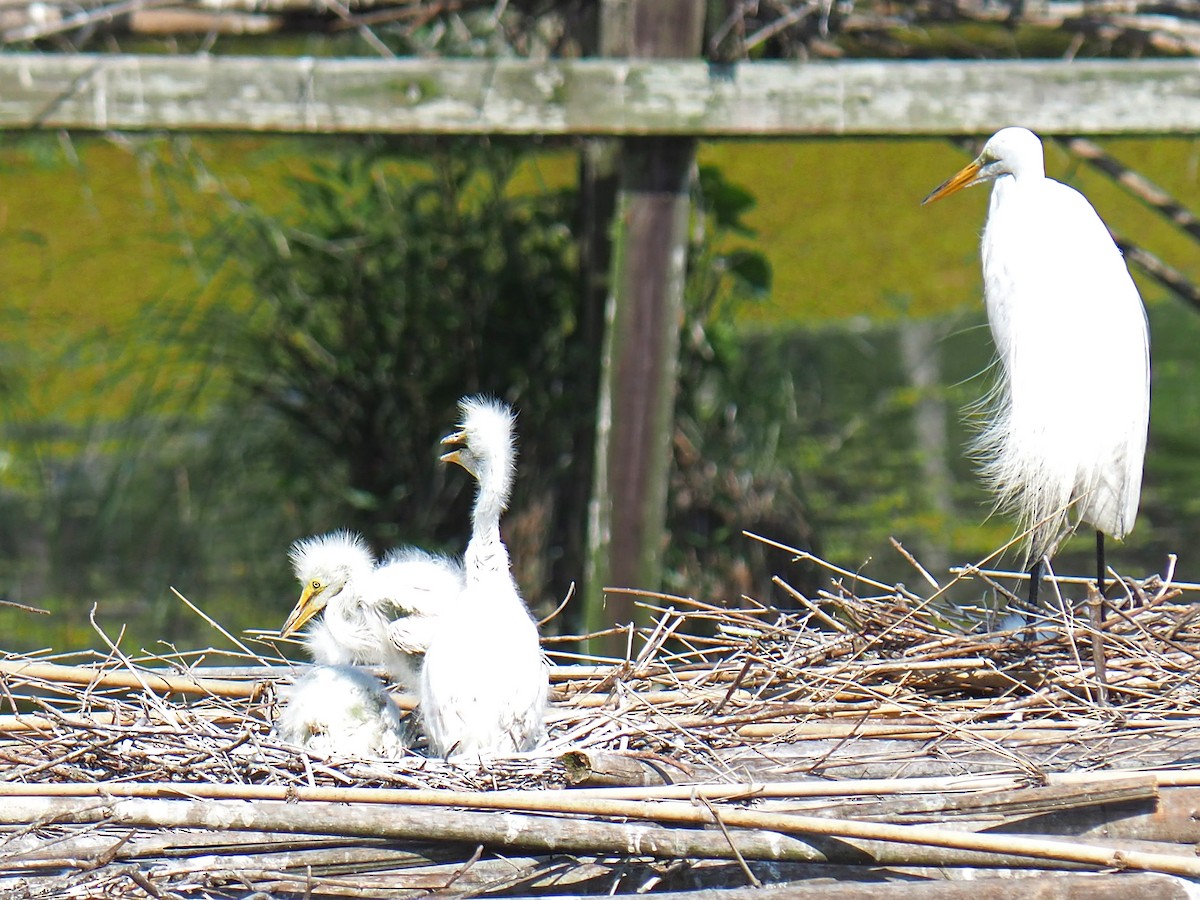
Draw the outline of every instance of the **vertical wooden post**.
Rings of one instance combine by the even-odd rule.
[[[612,234],[612,256],[597,420],[592,500],[589,509],[588,557],[584,593],[589,627],[597,629],[635,619],[634,598],[617,594],[605,603],[605,586],[659,589],[670,461],[678,349],[687,256],[690,178],[695,158],[695,139],[648,137],[623,140],[619,159],[619,184]],[[623,52],[632,57],[671,58],[693,57],[700,53],[706,0],[606,0],[602,8],[602,44],[608,52]],[[595,650],[623,652],[623,641],[612,640]]]
[[[912,424],[921,473],[920,501],[939,522],[948,523],[954,520],[953,477],[949,462],[951,454],[947,425],[950,413],[944,392],[941,387],[942,379],[940,333],[932,319],[909,316],[899,324],[899,345],[901,362],[917,397]],[[915,547],[925,567],[936,575],[945,574],[950,561],[949,548],[943,539],[923,541]]]

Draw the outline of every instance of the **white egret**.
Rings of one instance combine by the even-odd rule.
[[[540,647],[537,628],[517,588],[511,572],[508,552],[500,534],[499,519],[507,504],[515,468],[514,415],[507,405],[479,397],[462,400],[460,429],[442,440],[444,445],[457,447],[441,456],[443,461],[458,463],[478,481],[472,533],[465,555],[465,587],[453,613],[437,619],[420,676],[420,712],[433,753],[446,758],[467,758],[509,754],[533,749],[545,736],[544,718],[548,691],[548,668]]]
[[[924,205],[976,184],[994,184],[981,246],[985,304],[1000,368],[987,420],[974,444],[984,481],[997,496],[997,507],[1015,515],[1027,537],[1026,565],[1031,566],[1030,603],[1035,604],[1045,561],[1081,522],[1096,528],[1098,588],[1104,590],[1104,534],[1121,539],[1132,529],[1138,509],[1148,426],[1150,389],[1149,338],[1144,306],[1119,250],[1091,204],[1077,191],[1045,176],[1041,139],[1025,128],[1007,127],[990,138],[977,158],[925,198]]]
[[[325,756],[375,757],[393,759],[403,756],[408,745],[398,709],[381,683],[368,672],[354,666],[338,665],[319,665],[312,668],[291,686],[281,691],[285,703],[275,724],[276,731],[284,740]]]
[[[415,691],[419,661],[427,642],[431,621],[452,606],[465,583],[460,563],[410,547],[391,552],[379,566],[361,537],[346,530],[296,541],[290,553],[296,575],[303,586],[301,596],[281,630],[282,636],[290,637],[321,612],[325,614],[310,629],[306,642],[315,661],[331,665],[351,664],[383,665],[394,680]]]

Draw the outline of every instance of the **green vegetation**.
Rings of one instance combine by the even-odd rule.
[[[290,179],[295,200],[280,217],[244,205],[202,249],[214,268],[227,261],[256,300],[247,311],[216,306],[190,330],[188,343],[210,347],[220,369],[232,376],[231,401],[244,414],[277,418],[285,429],[278,466],[302,459],[299,475],[322,514],[339,507],[351,510],[351,524],[381,545],[419,540],[447,541],[445,510],[465,515],[469,502],[463,482],[449,486],[429,476],[431,451],[456,417],[455,402],[466,393],[484,392],[507,397],[533,422],[563,422],[569,432],[579,414],[573,377],[585,368],[575,336],[573,244],[566,226],[572,197],[565,192],[516,193],[509,189],[520,158],[516,152],[466,141],[413,153],[373,147],[316,160],[303,178]],[[569,447],[555,446],[538,431],[523,444],[527,464],[548,476]]]

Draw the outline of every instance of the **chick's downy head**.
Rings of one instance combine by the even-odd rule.
[[[281,630],[281,634],[286,637],[294,634],[345,590],[349,584],[370,574],[374,566],[374,559],[361,536],[345,529],[328,534],[307,538],[294,543],[289,553],[295,574],[302,587],[301,596]]]
[[[458,463],[483,485],[487,486],[506,499],[515,469],[516,452],[514,435],[516,414],[506,403],[483,396],[463,398],[459,405],[461,416],[458,430],[442,439],[442,445],[453,448],[441,456],[442,461]]]

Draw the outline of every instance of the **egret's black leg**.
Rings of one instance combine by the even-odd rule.
[[[1097,576],[1097,586],[1099,594],[1103,598],[1105,594],[1106,585],[1105,584],[1106,567],[1105,560],[1105,533],[1097,529],[1096,534]]]
[[[1044,557],[1039,557],[1029,570],[1030,580],[1028,598],[1028,602],[1031,612],[1037,609],[1038,603],[1040,585],[1044,572]]]
[[[1037,613],[1040,584],[1044,571],[1044,557],[1039,557],[1029,570],[1030,582],[1028,598],[1028,607],[1025,613],[1025,625],[1027,630],[1023,637],[1024,642],[1033,640],[1034,635],[1033,628]]]

